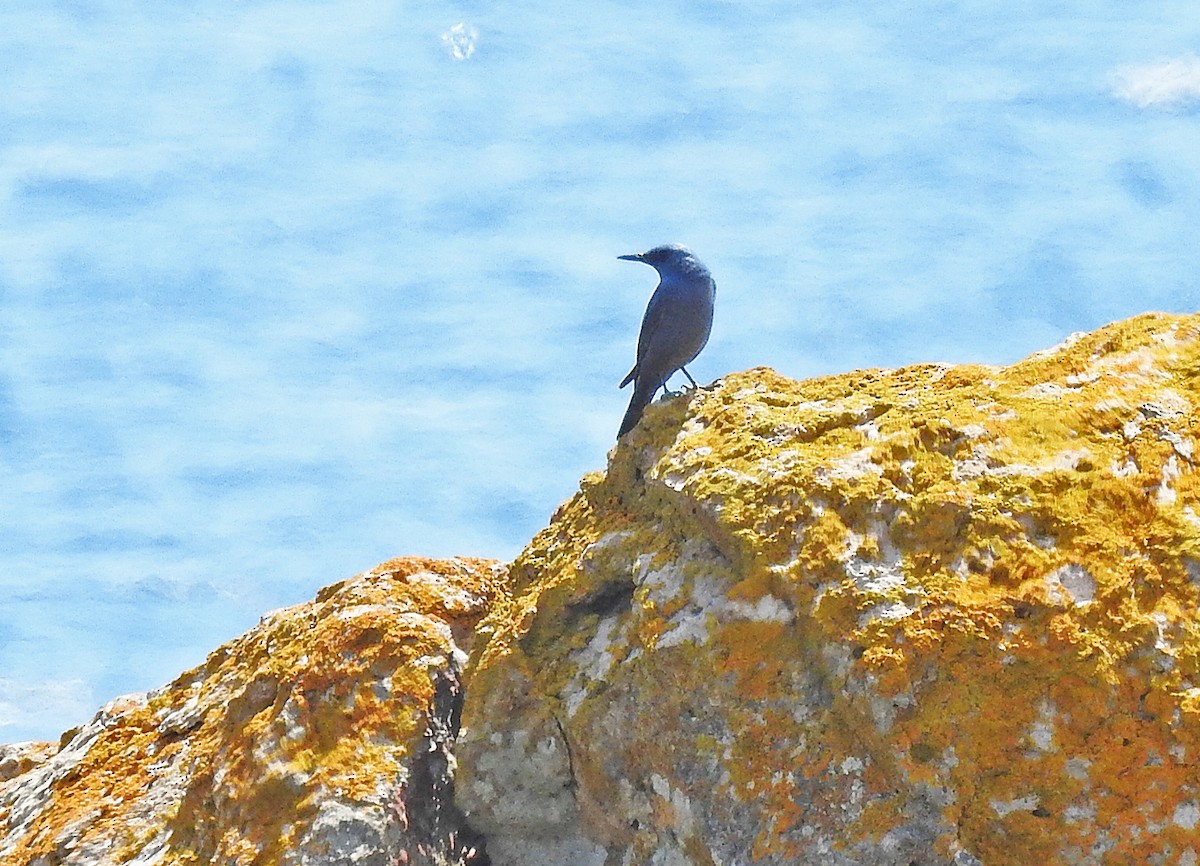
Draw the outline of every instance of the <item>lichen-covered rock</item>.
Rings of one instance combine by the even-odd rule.
[[[497,866],[549,864],[889,864],[1177,864],[1195,866],[1200,850],[1200,480],[1196,472],[1196,411],[1200,401],[1200,317],[1146,315],[1080,336],[1007,368],[931,366],[865,371],[798,383],[757,369],[650,409],[640,429],[613,451],[607,473],[592,475],[511,567],[511,589],[480,627],[489,641],[473,654],[459,754],[458,798]]]
[[[424,560],[392,560],[367,573],[324,589],[314,602],[268,614],[258,626],[214,652],[205,663],[156,692],[119,699],[103,708],[89,723],[64,735],[60,745],[26,744],[0,748],[0,863],[33,866],[99,864],[362,864],[368,866],[469,862],[474,841],[450,801],[451,754],[461,700],[459,673],[478,621],[501,584],[495,562],[474,559]]]
[[[1147,315],[1080,337],[1007,368],[925,366],[794,382],[758,369],[648,410],[644,421],[507,571],[484,560],[398,560],[322,591],[315,602],[278,612],[160,691],[116,700],[59,743],[0,746],[0,864],[143,864],[442,866],[511,866],[818,864],[822,866],[1001,866],[1032,863],[1197,866],[1200,840],[1200,486],[1195,469],[1195,407],[1200,401],[1200,318]],[[465,687],[465,726],[455,752]]]
[[[0,784],[24,774],[46,762],[55,754],[56,748],[52,743],[34,741],[0,745]]]

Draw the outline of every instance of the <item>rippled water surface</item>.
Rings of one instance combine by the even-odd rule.
[[[10,4],[0,12],[0,741],[54,736],[118,693],[159,685],[274,607],[307,599],[319,587],[398,554],[513,556],[587,471],[602,467],[628,396],[614,387],[629,366],[653,271],[614,258],[667,240],[689,243],[714,272],[720,292],[712,343],[689,369],[702,380],[761,364],[795,377],[925,361],[1009,362],[1075,332],[1148,309],[1195,310],[1200,208],[1200,8],[1194,4],[713,2],[583,4],[247,2],[168,4],[75,1]]]

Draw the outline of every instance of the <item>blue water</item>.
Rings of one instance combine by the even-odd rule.
[[[983,3],[601,2],[562,8],[503,2],[208,2],[185,6],[77,0],[0,9],[0,740],[54,736],[118,693],[159,685],[274,607],[310,598],[316,588],[399,554],[513,556],[587,471],[602,467],[628,396],[614,387],[629,366],[653,271],[615,258],[668,240],[689,243],[717,276],[719,309],[711,345],[689,369],[702,380],[761,364],[795,377],[924,361],[1009,362],[1077,331],[1148,309],[1196,309],[1200,130],[1200,10],[1195,4]]]

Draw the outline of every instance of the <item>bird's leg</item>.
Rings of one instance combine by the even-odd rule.
[[[663,388],[666,396],[671,398],[680,396],[690,389],[684,388],[679,391],[671,391],[664,382]],[[699,387],[693,378],[684,367],[680,367],[679,371],[683,373],[687,378],[691,385],[691,390],[695,390]]]

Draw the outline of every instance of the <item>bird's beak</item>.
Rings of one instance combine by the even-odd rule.
[[[643,261],[643,254],[631,254],[627,255],[621,255],[616,258],[622,260],[639,261]]]

